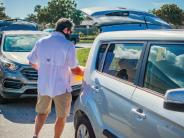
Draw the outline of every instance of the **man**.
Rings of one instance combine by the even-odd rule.
[[[71,93],[70,80],[70,72],[79,75],[83,75],[84,71],[80,67],[76,66],[75,52],[75,48],[73,44],[68,39],[68,38],[72,32],[72,27],[73,25],[71,21],[65,18],[57,20],[56,27],[56,31],[50,35],[46,37],[42,38],[36,42],[35,46],[28,57],[28,59],[33,68],[38,69],[38,98],[36,106],[36,112],[38,113],[35,119],[35,130],[33,138],[38,138],[39,133],[48,115],[51,110],[51,104],[53,100],[54,102],[57,116],[55,124],[55,134],[54,138],[60,138],[64,127],[67,115],[70,110],[71,100]]]

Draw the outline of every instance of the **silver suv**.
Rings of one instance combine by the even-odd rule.
[[[1,42],[0,59],[0,103],[4,103],[7,102],[7,99],[31,96],[36,96],[37,94],[37,79],[38,75],[36,70],[35,70],[30,66],[28,62],[27,57],[29,53],[32,49],[38,39],[44,36],[49,35],[49,33],[40,31],[3,31]],[[73,90],[72,94],[73,96],[77,96],[79,94],[81,86],[81,79],[77,76],[72,74],[71,77],[71,85]]]
[[[16,98],[22,96],[27,96],[31,95],[32,96],[37,94],[37,71],[32,68],[29,64],[27,58],[28,55],[37,40],[42,37],[48,35],[48,33],[39,31],[4,31],[2,34],[1,44],[0,59],[0,82],[1,80],[0,87],[0,102],[2,103],[6,101],[10,98]]]
[[[184,32],[179,30],[166,30],[148,31],[124,31],[104,33],[100,34],[96,39],[90,52],[88,60],[82,88],[82,92],[80,96],[77,100],[74,109],[74,115],[75,137],[80,138],[88,137],[89,138],[170,138],[184,138],[184,55]]]

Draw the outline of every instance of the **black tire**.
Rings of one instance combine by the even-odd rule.
[[[0,94],[0,104],[6,104],[7,103],[7,99],[3,98]]]
[[[75,101],[76,101],[79,96],[72,96],[72,100]]]
[[[76,40],[74,39],[72,39],[71,42],[75,45],[76,44]]]
[[[77,132],[78,134],[79,128],[82,124],[83,125],[86,127],[89,134],[89,138],[96,138],[92,127],[90,121],[86,118],[88,117],[82,116],[78,118],[76,126],[75,134],[75,138],[79,138],[81,137],[77,137]]]

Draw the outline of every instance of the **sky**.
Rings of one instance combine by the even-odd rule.
[[[121,7],[139,10],[146,11],[156,8],[157,10],[161,5],[165,4],[169,4],[173,3],[178,5],[180,8],[184,9],[184,0],[76,0],[77,6],[78,9],[92,7],[97,7],[95,6],[102,7]],[[25,18],[28,14],[33,13],[35,5],[39,5],[46,6],[49,0],[2,0],[6,9],[5,11],[7,15],[11,17],[12,18]]]

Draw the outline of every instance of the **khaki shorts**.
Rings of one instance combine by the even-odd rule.
[[[36,106],[36,112],[40,114],[49,114],[51,112],[52,100],[54,101],[56,113],[57,117],[66,117],[70,111],[71,102],[72,98],[71,93],[67,93],[60,95],[56,96],[53,98],[52,98],[48,96],[38,96],[38,98]]]

